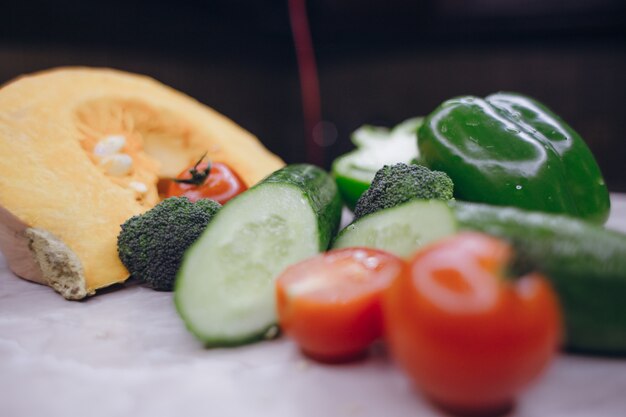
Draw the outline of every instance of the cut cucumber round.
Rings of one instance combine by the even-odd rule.
[[[175,292],[175,306],[191,332],[208,345],[213,346],[237,345],[262,338],[276,322],[274,291],[274,280],[288,265],[309,257],[326,248],[339,222],[341,206],[334,182],[326,172],[309,165],[292,165],[278,171],[256,186],[232,200],[220,210],[202,235],[186,253],[177,277]]]
[[[339,248],[359,246],[371,247],[381,249],[405,258],[413,254],[416,250],[424,245],[440,238],[454,234],[457,230],[457,223],[447,203],[442,201],[434,200],[413,200],[406,203],[370,214],[363,217],[348,226],[340,232],[333,244],[333,248]]]

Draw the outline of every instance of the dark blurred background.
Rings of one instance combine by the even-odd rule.
[[[626,191],[626,0],[308,0],[308,11],[319,70],[323,119],[330,123],[323,148],[327,168],[334,157],[351,148],[349,133],[363,123],[392,125],[410,117],[427,113],[448,97],[465,94],[484,95],[500,90],[516,91],[531,95],[548,105],[580,132],[595,153],[611,191]],[[260,137],[266,146],[289,162],[304,160],[304,129],[296,59],[285,0],[220,0],[197,2],[151,0],[94,2],[66,0],[28,0],[3,4],[0,31],[0,82],[8,81],[17,75],[60,65],[106,66],[147,74],[189,94],[220,111]]]

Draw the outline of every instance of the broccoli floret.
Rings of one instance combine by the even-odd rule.
[[[368,190],[364,192],[357,202],[354,213],[356,219],[379,210],[392,207],[413,199],[428,199],[451,200],[453,196],[453,182],[446,173],[438,171],[432,171],[426,167],[419,165],[409,165],[402,163],[392,165],[386,165],[377,172]]]
[[[184,252],[200,235],[221,206],[216,201],[205,199],[192,203],[185,197],[171,197],[163,201],[150,210],[142,214],[131,217],[121,227],[121,231],[118,237],[118,253],[122,262],[133,276],[144,282],[154,289],[163,291],[172,290],[176,275],[181,263]]]

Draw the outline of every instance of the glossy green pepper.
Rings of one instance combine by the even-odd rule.
[[[600,223],[606,222],[610,209],[609,194],[601,173],[592,153],[579,135],[567,124],[545,106],[527,96],[511,93],[497,93],[483,99],[469,96],[456,98],[446,101],[427,117],[418,131],[418,143],[420,162],[432,169],[446,172],[454,181],[456,199],[556,213],[562,213]]]

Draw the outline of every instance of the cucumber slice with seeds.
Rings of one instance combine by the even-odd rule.
[[[325,250],[338,225],[341,213],[341,205],[334,181],[326,172],[310,165],[301,164],[288,166],[278,171],[251,189],[231,201],[223,207],[198,240],[186,253],[176,281],[175,298],[177,309],[190,331],[209,346],[226,346],[237,345],[260,339],[276,324],[274,289],[274,279],[289,265]]]
[[[452,212],[446,202],[435,200],[412,200],[406,203],[370,214],[363,217],[348,226],[340,232],[333,244],[333,248],[340,248],[358,246],[363,246],[381,249],[406,258],[413,254],[416,249],[426,244],[442,237],[454,234],[458,227]]]

